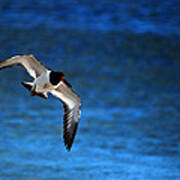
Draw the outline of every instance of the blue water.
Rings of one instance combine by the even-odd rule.
[[[84,1],[61,0],[45,1],[18,1],[0,0],[0,59],[2,60],[13,55],[33,53],[43,64],[57,71],[63,71],[76,92],[82,97],[83,103],[82,114],[79,128],[71,152],[67,152],[63,144],[62,131],[62,107],[59,101],[51,95],[47,101],[38,97],[31,97],[27,91],[21,86],[20,81],[31,80],[28,74],[22,69],[18,67],[1,71],[0,76],[0,179],[5,180],[11,179],[16,180],[22,179],[29,180],[68,180],[72,179],[77,180],[173,180],[180,179],[180,48],[180,20],[179,1],[171,0],[164,1],[160,0],[112,1],[101,0],[93,1],[88,0]]]

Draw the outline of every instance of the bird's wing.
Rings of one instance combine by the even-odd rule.
[[[55,96],[62,102],[64,111],[63,122],[63,133],[64,143],[68,151],[70,150],[74,140],[78,126],[79,120],[80,120],[81,108],[81,100],[79,96],[70,88],[63,82],[61,82],[59,86],[54,90],[51,91],[51,93]]]
[[[3,61],[0,61],[0,70],[6,68],[16,66],[21,66],[26,69],[29,74],[34,78],[36,78],[42,74],[42,73],[47,71],[47,69],[32,55],[17,55]]]

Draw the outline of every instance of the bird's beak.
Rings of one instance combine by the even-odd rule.
[[[61,82],[62,80],[68,87],[72,88],[72,85],[69,83],[68,82],[64,77],[63,75],[61,78]]]
[[[63,75],[61,78],[61,81],[64,81],[65,79]]]
[[[69,87],[72,88],[72,86],[69,82],[64,79],[64,83]]]

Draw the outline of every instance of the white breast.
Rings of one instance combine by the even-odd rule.
[[[50,85],[49,77],[50,71],[46,71],[46,72],[42,74],[42,75],[35,79],[36,88],[36,92],[44,92],[44,89],[45,85],[48,86]]]

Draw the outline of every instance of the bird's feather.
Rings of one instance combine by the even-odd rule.
[[[70,150],[75,137],[78,126],[79,120],[80,120],[81,108],[81,100],[79,96],[70,88],[63,82],[61,82],[59,86],[54,90],[51,91],[51,93],[55,96],[62,102],[64,111],[63,122],[63,133],[64,143],[68,151],[69,150]]]
[[[18,56],[14,56],[8,59],[1,61],[0,62],[0,70],[6,68],[16,66],[21,66],[26,69],[29,74],[34,78],[40,77],[39,76],[43,73],[47,71],[47,69],[32,55],[16,55]]]

